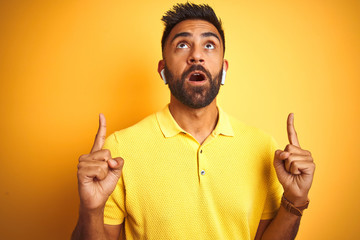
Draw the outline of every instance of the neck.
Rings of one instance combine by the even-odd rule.
[[[169,109],[173,117],[180,127],[191,134],[201,145],[212,132],[216,126],[218,119],[218,110],[216,104],[216,98],[207,106],[203,108],[198,109],[194,109],[187,106],[178,101],[175,97],[171,96],[171,100],[169,105]]]

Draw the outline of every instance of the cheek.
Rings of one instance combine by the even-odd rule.
[[[166,64],[168,68],[172,73],[175,76],[181,76],[181,75],[186,69],[187,64],[186,61],[186,57],[173,54],[172,56],[166,58]]]
[[[174,64],[180,64],[184,63],[184,64],[186,63],[189,56],[189,53],[187,51],[181,50],[183,51],[175,51],[168,57],[169,61],[170,61]]]
[[[220,72],[218,71],[221,71],[223,67],[223,63],[222,59],[220,60],[216,60],[214,59],[210,61],[209,60],[207,65],[209,69],[211,69],[213,76],[214,76]]]
[[[204,55],[205,59],[205,61],[208,65],[215,66],[222,65],[224,60],[221,52],[219,51],[205,51]]]

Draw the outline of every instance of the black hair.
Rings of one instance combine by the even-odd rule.
[[[223,50],[225,54],[225,41],[224,32],[222,28],[222,24],[221,19],[217,17],[214,11],[210,6],[206,4],[202,4],[198,5],[193,3],[185,2],[187,3],[179,3],[173,6],[173,8],[169,10],[163,15],[161,20],[164,22],[165,27],[162,38],[161,43],[162,47],[162,51],[164,51],[165,43],[171,31],[176,25],[182,21],[192,19],[204,20],[210,23],[215,26],[219,33],[221,37],[223,44]]]

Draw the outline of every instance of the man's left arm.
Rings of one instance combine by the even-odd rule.
[[[293,114],[289,114],[287,122],[287,130],[289,142],[284,151],[278,150],[275,152],[274,163],[275,170],[279,181],[282,185],[284,189],[284,193],[281,206],[276,216],[273,220],[261,220],[258,229],[255,240],[264,240],[268,239],[275,240],[277,239],[286,240],[294,239],[298,230],[303,210],[307,207],[308,201],[308,195],[313,179],[315,169],[315,165],[310,152],[301,148],[297,136],[294,126],[294,118]]]

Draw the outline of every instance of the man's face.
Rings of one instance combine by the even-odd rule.
[[[220,35],[215,27],[209,22],[201,20],[185,20],[176,25],[172,30],[167,38],[164,50],[164,58],[163,62],[165,71],[165,76],[168,82],[171,93],[175,98],[184,104],[192,108],[201,108],[210,104],[218,94],[222,73],[223,66],[227,67],[227,63],[223,58],[223,44]]]

